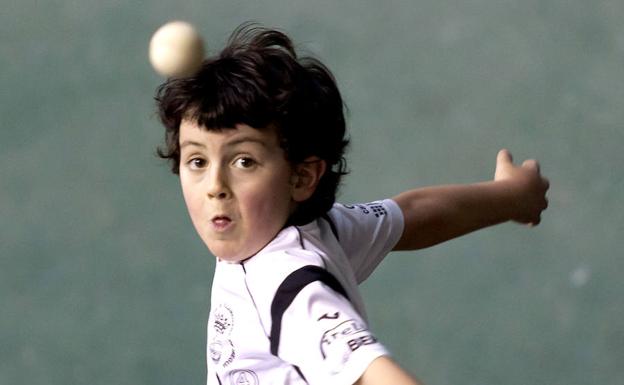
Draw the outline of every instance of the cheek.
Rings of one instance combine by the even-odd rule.
[[[271,227],[271,230],[280,229],[286,221],[290,212],[291,198],[289,186],[283,180],[279,179],[273,181],[262,189],[254,189],[255,192],[246,194],[243,199],[248,212],[252,214],[255,220],[260,226]]]

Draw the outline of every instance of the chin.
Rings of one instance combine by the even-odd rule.
[[[262,249],[267,244],[257,242],[244,248],[236,247],[236,242],[211,239],[204,241],[210,252],[220,260],[232,263],[240,262],[252,257]]]
[[[207,244],[208,248],[213,255],[220,260],[232,263],[236,263],[241,261],[251,256],[239,250],[232,250],[231,248],[225,247],[221,245],[210,244],[210,245]]]

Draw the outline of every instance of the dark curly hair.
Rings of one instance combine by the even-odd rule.
[[[315,193],[307,200],[299,205],[289,220],[288,224],[301,225],[317,218],[327,212],[333,204],[341,178],[347,171],[344,153],[348,143],[344,114],[344,105],[335,80],[329,69],[318,60],[311,57],[297,57],[292,41],[284,33],[247,23],[237,28],[220,54],[205,60],[197,73],[190,77],[169,79],[158,88],[155,97],[160,119],[165,127],[165,145],[156,150],[159,156],[170,161],[172,171],[178,175],[180,163],[179,128],[182,120],[192,120],[207,130],[221,130],[232,129],[238,124],[245,124],[259,130],[274,126],[287,159],[291,164],[295,165],[315,155],[327,163],[327,170],[320,180]]]

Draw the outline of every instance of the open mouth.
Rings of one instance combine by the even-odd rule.
[[[213,226],[216,230],[223,230],[225,229],[230,225],[232,221],[229,217],[225,216],[216,216],[212,218],[211,222]]]

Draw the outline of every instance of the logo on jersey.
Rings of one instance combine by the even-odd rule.
[[[369,335],[366,326],[358,321],[352,319],[343,322],[331,329],[326,331],[323,335],[321,341],[321,352],[324,359],[326,358],[330,350],[334,350],[333,348],[337,345],[346,345],[350,347],[349,351],[354,351],[358,348],[353,349],[351,346],[356,346],[349,341],[362,337],[364,335]],[[336,347],[339,351],[341,348]]]
[[[213,325],[214,330],[219,334],[224,335],[229,335],[234,324],[234,318],[233,313],[230,308],[223,304],[220,304],[214,312]]]
[[[208,344],[208,348],[211,360],[216,364],[218,364],[223,361],[222,366],[226,367],[232,363],[236,355],[232,341],[228,339],[220,339],[217,337]]]
[[[230,381],[231,385],[259,385],[258,376],[253,371],[249,370],[236,370],[230,373]]]
[[[335,312],[333,313],[326,313],[317,319],[317,321],[326,320],[334,320],[339,318],[340,314],[339,312]]]
[[[380,217],[386,215],[387,211],[385,207],[380,203],[371,202],[373,203],[350,205],[343,205],[348,209],[359,209],[362,213],[367,215],[372,213],[376,217]]]
[[[221,304],[211,311],[210,320],[214,333],[209,333],[211,336],[208,346],[209,354],[211,359],[215,365],[220,364],[224,367],[226,367],[232,363],[236,356],[233,343],[229,337],[234,326],[234,315],[231,309],[227,305]]]
[[[352,353],[364,346],[373,344],[377,342],[375,338],[370,332],[365,324],[358,320],[350,319],[340,323],[331,329],[327,330],[321,338],[320,347],[322,357],[327,370],[332,373],[338,373],[343,370],[344,366],[349,360]]]

